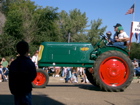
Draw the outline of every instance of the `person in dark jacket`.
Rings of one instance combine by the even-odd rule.
[[[32,82],[35,78],[37,73],[36,72],[35,64],[34,64],[28,56],[29,48],[29,47],[28,43],[24,41],[21,41],[17,43],[16,48],[16,49],[20,56],[17,57],[11,64],[9,68],[9,88],[11,92],[14,96],[15,105],[32,105],[31,98],[32,100],[31,96],[32,86]]]

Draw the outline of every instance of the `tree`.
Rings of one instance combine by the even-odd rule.
[[[130,56],[131,59],[137,58],[135,59],[140,59],[140,52],[139,54],[140,50],[140,43],[133,42],[131,45]]]
[[[31,44],[34,38],[34,34],[36,33],[37,27],[36,29],[37,24],[36,19],[34,14],[36,10],[37,6],[34,5],[34,2],[32,2],[29,0],[21,0],[17,2],[11,2],[13,3],[9,4],[7,14],[6,13],[7,20],[5,24],[4,31],[4,35],[9,37],[9,36],[15,41],[11,41],[15,44],[12,45],[14,45],[19,41],[23,39],[29,43],[30,44]],[[13,53],[15,53],[14,51]],[[32,47],[31,48],[32,50]]]
[[[37,29],[37,34],[35,35],[36,39],[35,38],[35,43],[39,43],[39,44],[44,41],[59,41],[59,37],[57,36],[59,36],[58,27],[57,23],[56,23],[58,19],[58,13],[56,12],[58,8],[47,7],[45,8],[41,9],[43,8],[41,8],[36,11],[38,15],[39,21],[37,25],[38,31]]]
[[[68,37],[70,34],[70,40],[71,42],[75,42],[79,40],[77,39],[83,36],[86,37],[84,33],[83,35],[84,31],[85,27],[86,29],[87,20],[86,13],[81,13],[80,10],[76,9],[75,9],[71,11],[70,10],[69,14],[64,11],[64,10],[60,12],[59,21],[60,28],[61,30],[62,36],[64,39],[64,41],[68,41]],[[85,39],[82,40],[85,41]]]
[[[93,45],[99,41],[100,36],[98,35],[102,35],[106,29],[107,27],[107,26],[100,28],[102,24],[102,19],[99,19],[96,21],[97,20],[91,21],[91,29],[89,31],[87,37],[88,35],[89,42],[93,44]]]
[[[3,29],[6,19],[5,15],[1,12],[0,13],[0,34],[4,33],[3,32]]]
[[[6,34],[2,34],[1,36],[0,34],[0,46],[1,46],[0,50],[1,54],[0,52],[0,57],[11,56],[15,56],[16,55],[15,48],[15,41],[12,36],[10,36]]]
[[[4,51],[6,56],[15,54],[14,47],[18,41],[22,40],[23,39],[29,43],[31,47],[30,48],[31,54],[33,54],[33,52],[39,48],[40,43],[45,41],[62,42],[67,42],[68,40],[68,35],[70,35],[70,42],[89,42],[94,43],[99,37],[98,35],[102,34],[105,31],[106,27],[100,28],[101,24],[102,24],[102,20],[100,19],[91,22],[91,29],[87,31],[87,25],[88,19],[85,12],[83,13],[82,14],[80,10],[76,9],[73,10],[68,13],[64,11],[62,11],[59,13],[57,12],[58,8],[48,7],[43,8],[40,6],[35,5],[35,3],[29,0],[3,0],[2,11],[5,15],[6,17],[6,21],[2,35],[0,35],[0,39],[1,41],[0,45],[3,47],[0,51]],[[10,45],[12,46],[10,49]]]

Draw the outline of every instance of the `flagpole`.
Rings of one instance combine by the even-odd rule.
[[[131,45],[132,41],[132,37],[134,33],[132,32],[133,22],[135,19],[135,5],[136,7],[135,2],[134,0],[134,11],[132,17],[131,27],[130,34],[130,38],[128,47],[129,49],[129,57],[130,55]]]
[[[136,6],[134,1],[134,8],[133,19],[134,22],[135,18],[135,11],[136,9],[135,8]]]

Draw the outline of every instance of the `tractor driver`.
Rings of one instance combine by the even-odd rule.
[[[120,26],[117,28],[118,36],[115,36],[115,43],[114,41],[113,45],[116,46],[123,48],[126,48],[127,42],[128,40],[129,42],[129,37],[124,30],[122,26]]]

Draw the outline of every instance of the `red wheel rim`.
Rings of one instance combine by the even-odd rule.
[[[39,72],[37,72],[37,75],[34,81],[33,82],[35,85],[39,86],[43,85],[46,81],[46,77],[43,73]]]
[[[113,86],[114,87],[122,85],[128,78],[129,74],[129,68],[126,62],[126,60],[125,62],[122,58],[118,57],[111,57],[107,58],[101,63],[99,71],[101,79],[104,83],[110,86]]]

